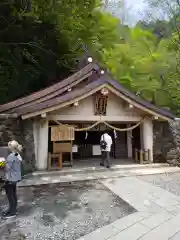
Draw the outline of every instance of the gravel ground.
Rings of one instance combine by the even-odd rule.
[[[180,173],[169,173],[165,174],[151,175],[142,176],[138,176],[137,178],[143,181],[145,181],[151,183],[168,191],[178,196],[180,196]]]
[[[90,182],[85,182],[62,185],[63,184],[46,185],[35,187],[30,187],[20,188],[18,192],[19,198],[19,215],[13,220],[0,220],[0,240],[14,240],[29,239],[38,240],[42,239],[51,240],[53,239],[58,240],[74,240],[116,220],[136,211],[133,208],[106,188],[103,185],[96,181],[88,181]],[[0,195],[0,204],[1,208],[5,208],[6,200],[5,196]]]

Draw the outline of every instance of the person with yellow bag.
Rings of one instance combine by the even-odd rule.
[[[0,157],[0,191],[2,191],[4,187],[5,183],[4,178],[4,174],[5,162],[5,158],[4,157]]]
[[[7,218],[12,217],[13,217],[16,215],[17,207],[17,181],[18,183],[21,179],[21,165],[22,159],[20,153],[22,151],[22,147],[17,141],[13,140],[8,143],[8,148],[10,151],[10,153],[5,160],[5,162],[1,161],[2,162],[0,165],[0,166],[4,168],[5,173],[4,180],[4,185],[3,187],[6,193],[7,198],[9,203],[9,208],[4,214],[3,212],[3,216]]]
[[[5,166],[5,159],[4,158],[0,158],[0,169],[3,169]]]

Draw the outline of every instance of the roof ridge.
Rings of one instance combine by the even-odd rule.
[[[96,64],[90,63],[75,73],[71,75],[65,79],[54,84],[50,86],[35,92],[28,95],[28,96],[20,98],[16,100],[0,105],[0,112],[4,112],[4,111],[13,109],[21,106],[25,103],[30,103],[34,101],[42,98],[50,94],[54,93],[54,91],[58,91],[69,84],[75,81],[79,78],[97,68]]]

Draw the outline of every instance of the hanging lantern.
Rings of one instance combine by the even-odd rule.
[[[92,57],[88,57],[88,59],[87,59],[90,64],[93,60]]]
[[[74,105],[74,106],[78,106],[79,104],[79,102],[75,102]]]
[[[46,116],[46,113],[42,113],[41,116],[42,118],[46,118],[47,114]]]
[[[101,94],[105,96],[107,96],[109,92],[108,89],[104,88],[102,89],[101,90]]]
[[[133,109],[131,108],[135,107],[131,104],[129,104],[129,108]]]
[[[104,70],[103,69],[100,71],[101,75],[105,74],[104,73]]]

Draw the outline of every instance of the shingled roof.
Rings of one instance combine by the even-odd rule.
[[[79,71],[72,75],[66,79],[47,88],[32,94],[28,96],[14,101],[0,106],[0,113],[16,113],[20,116],[25,116],[30,117],[39,115],[44,112],[50,112],[61,104],[67,103],[68,101],[69,104],[74,101],[78,98],[83,99],[85,95],[90,95],[97,91],[104,86],[108,87],[112,90],[119,94],[126,99],[132,101],[140,108],[142,107],[147,109],[153,113],[165,117],[169,119],[173,119],[176,117],[171,113],[164,109],[159,108],[149,102],[142,99],[126,89],[118,82],[112,78],[109,74],[105,73],[104,75],[96,74],[96,78],[90,79],[94,71],[95,72],[99,73],[100,69],[98,65],[90,63]],[[72,91],[68,91],[71,87]]]

